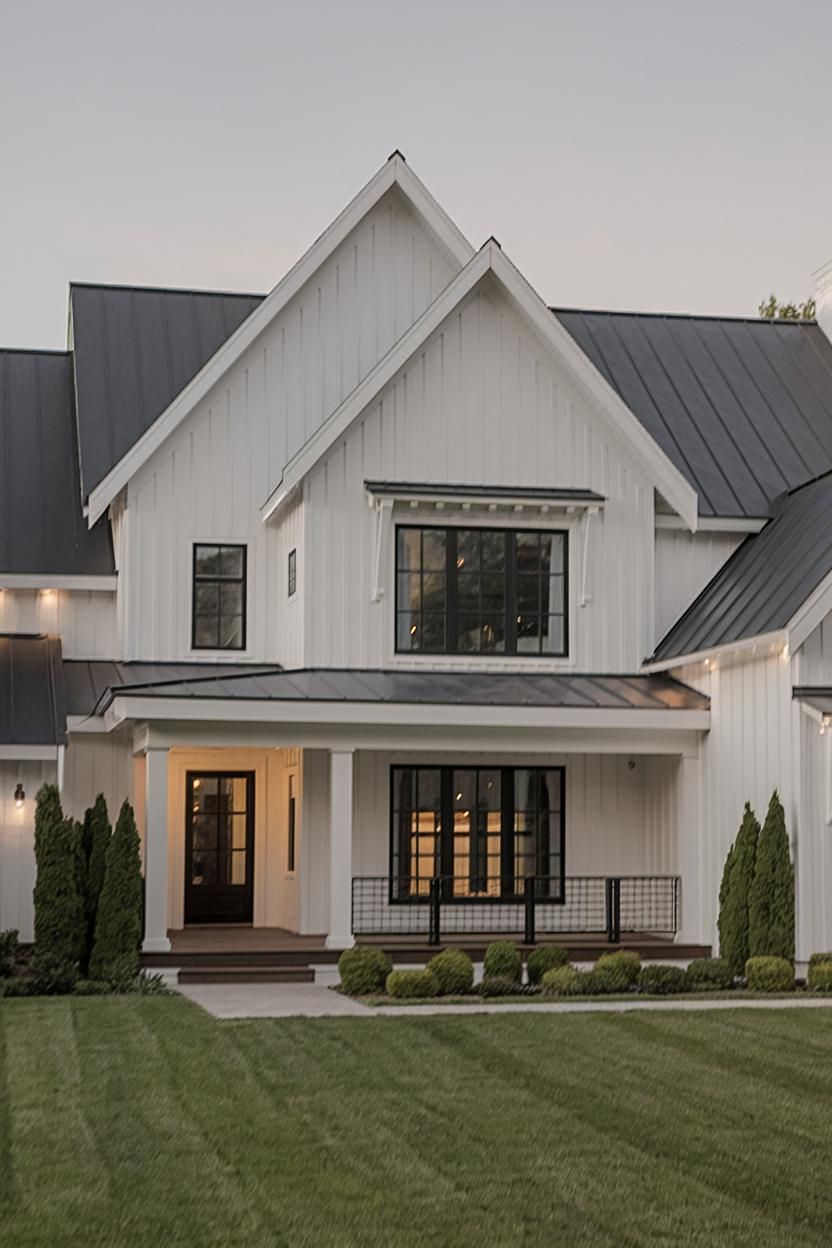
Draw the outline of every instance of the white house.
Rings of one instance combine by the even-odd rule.
[[[268,296],[71,285],[67,352],[0,351],[0,925],[32,938],[34,796],[42,780],[58,780],[66,809],[77,816],[103,790],[114,816],[125,795],[133,800],[144,843],[147,963],[176,965],[195,949],[279,950],[323,961],[360,936],[424,947],[433,921],[449,939],[506,933],[600,942],[611,936],[679,956],[713,944],[720,872],[747,798],[761,817],[776,786],[785,804],[797,873],[798,961],[832,944],[832,757],[825,729],[832,699],[832,269],[820,275],[818,324],[550,309],[492,238],[476,251],[396,152]]]

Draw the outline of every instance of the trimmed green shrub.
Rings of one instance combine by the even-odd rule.
[[[480,995],[486,997],[499,997],[534,996],[539,994],[541,988],[537,985],[523,984],[509,977],[503,976],[485,976],[481,982],[478,989]]]
[[[794,869],[791,860],[783,807],[776,789],[771,799],[765,821],[759,838],[754,876],[749,894],[749,952],[752,957],[765,956],[780,957],[790,962],[794,961]]]
[[[434,976],[439,986],[439,992],[443,995],[464,994],[470,991],[473,985],[474,971],[472,960],[464,950],[456,949],[446,949],[433,957],[427,964],[427,968]]]
[[[686,987],[688,991],[697,992],[720,991],[727,990],[733,987],[735,977],[729,964],[724,958],[700,958],[691,961],[685,971]]]
[[[134,980],[139,970],[138,950],[142,932],[142,884],[139,840],[132,806],[125,799],[105,854],[105,875],[99,901],[94,945],[89,965],[89,978],[121,984]]]
[[[18,930],[11,929],[0,932],[0,979],[12,976],[14,972],[18,953]]]
[[[522,960],[517,946],[511,941],[498,941],[490,943],[485,952],[483,965],[484,973],[484,978],[494,977],[507,978],[519,984],[522,974]]]
[[[172,995],[173,991],[162,973],[149,973],[143,970],[133,983],[130,990],[140,995]]]
[[[615,993],[630,991],[637,984],[641,968],[640,956],[632,951],[620,950],[614,953],[603,954],[595,964],[594,972],[600,991]]]
[[[118,991],[117,987],[107,981],[102,981],[83,979],[79,979],[75,984],[73,991],[73,995],[80,996],[98,996],[113,995]]]
[[[826,960],[810,961],[808,972],[807,984],[810,990],[827,992],[832,990],[832,955]]]
[[[785,959],[774,956],[756,956],[748,959],[744,970],[749,991],[770,992],[780,992],[792,990],[794,986],[794,969],[792,963]]]
[[[654,965],[644,966],[641,970],[638,983],[639,992],[652,995],[667,995],[683,993],[686,989],[686,976],[683,968],[675,966],[658,964]]]
[[[439,994],[439,984],[432,972],[428,970],[406,970],[393,970],[388,976],[386,982],[386,990],[389,996],[399,999],[414,998],[426,998],[433,997]]]
[[[392,970],[392,964],[382,949],[365,946],[356,946],[346,950],[340,955],[338,967],[341,978],[341,988],[349,995],[364,995],[383,991],[387,978]]]
[[[815,965],[828,962],[832,962],[832,951],[828,952],[814,952],[810,957],[809,964],[810,969]]]
[[[582,996],[588,996],[603,995],[611,991],[604,977],[598,978],[596,970],[578,970],[573,995]]]
[[[35,940],[35,962],[42,958],[67,964],[79,962],[83,948],[85,930],[82,900],[79,894],[77,873],[78,851],[75,821],[68,819],[50,821],[41,810],[36,856],[36,879],[33,897],[35,914],[34,930]],[[50,793],[46,791],[47,813],[56,809]],[[43,786],[41,794],[54,786]]]
[[[78,979],[78,963],[54,953],[40,953],[36,950],[32,963],[31,990],[34,995],[64,995],[72,992]]]
[[[551,945],[535,948],[528,956],[526,965],[528,981],[532,984],[540,983],[547,972],[555,968],[562,967],[569,964],[568,951],[562,947]]]
[[[6,979],[0,982],[0,997],[10,998],[25,997],[33,995],[34,990],[32,977],[29,975]]]
[[[542,991],[544,996],[569,996],[574,995],[579,979],[579,974],[575,967],[567,963],[553,967],[545,971],[542,977]]]
[[[83,857],[83,893],[86,929],[86,941],[84,955],[82,959],[82,970],[87,968],[94,943],[98,907],[105,874],[106,851],[112,834],[105,797],[99,793],[96,797],[94,805],[86,810],[81,838]]]
[[[734,845],[726,861],[726,869],[720,894],[719,934],[720,938],[720,955],[728,961],[735,976],[741,975],[749,955],[749,897],[754,878],[760,832],[759,823],[750,805],[746,802],[742,822]]]

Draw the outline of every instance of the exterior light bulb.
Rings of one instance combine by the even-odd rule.
[[[18,781],[14,794],[14,798],[16,806],[19,810],[23,807],[25,799],[25,792],[22,783]]]

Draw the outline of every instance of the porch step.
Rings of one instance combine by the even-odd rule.
[[[178,982],[194,984],[239,983],[277,983],[294,984],[314,982],[314,973],[309,967],[233,965],[222,966],[189,966],[179,969]]]

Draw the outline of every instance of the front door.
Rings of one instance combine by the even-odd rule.
[[[185,923],[250,923],[252,919],[253,889],[254,772],[188,772],[186,777],[185,848]]]

